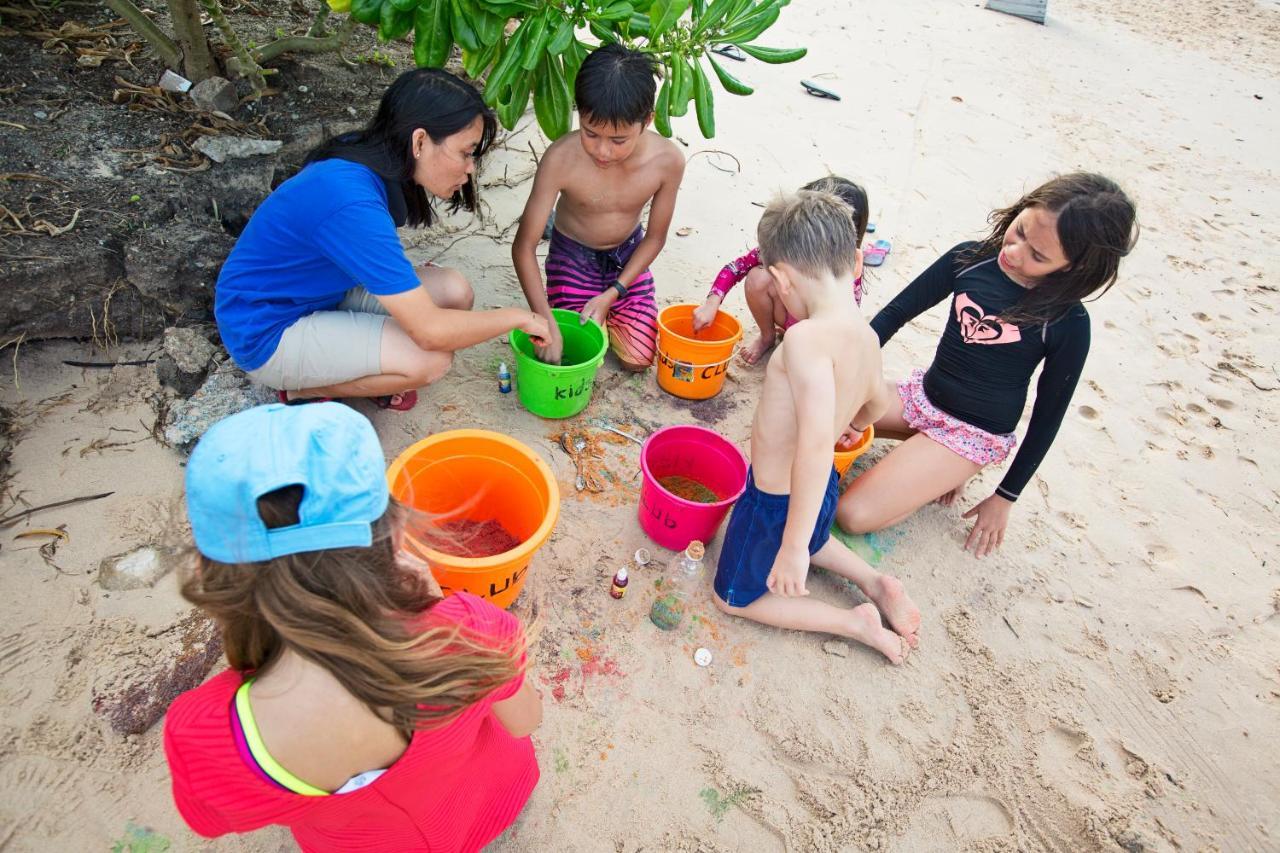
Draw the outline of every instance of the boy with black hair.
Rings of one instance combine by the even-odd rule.
[[[736,503],[725,533],[714,582],[714,603],[722,612],[781,628],[834,634],[861,641],[898,665],[917,644],[921,614],[897,579],[876,571],[830,533],[839,494],[832,453],[838,437],[852,424],[860,429],[880,418],[890,405],[876,335],[861,315],[848,283],[855,263],[857,234],[850,206],[830,193],[804,190],[768,206],[758,227],[760,263],[775,280],[778,296],[786,310],[799,318],[771,358],[752,424],[751,463],[746,489]],[[807,579],[811,563],[853,582],[870,601],[849,609],[808,597]]]
[[[531,309],[548,320],[550,332],[546,346],[538,349],[539,358],[549,363],[560,363],[563,341],[550,309],[571,309],[607,328],[611,348],[627,369],[639,371],[651,366],[656,349],[657,313],[653,277],[648,268],[664,246],[686,162],[673,142],[646,128],[654,116],[656,64],[649,55],[609,43],[593,52],[581,65],[574,87],[580,127],[550,145],[541,159],[512,249],[514,267]],[[556,217],[546,264],[546,291],[539,273],[536,251],[544,226],[554,207]],[[639,222],[645,205],[651,202],[647,231]]]

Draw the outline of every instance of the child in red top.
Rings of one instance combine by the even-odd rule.
[[[388,498],[378,438],[365,418],[336,402],[301,407],[267,406],[240,413],[215,425],[196,447],[187,467],[187,503],[198,555],[182,593],[219,623],[231,668],[176,700],[165,720],[165,746],[177,808],[193,830],[206,838],[273,825],[288,826],[303,851],[476,851],[513,823],[539,779],[530,734],[541,720],[541,699],[524,677],[524,636],[517,618],[465,592],[443,600],[426,567],[406,560],[397,550],[406,512]]]
[[[694,311],[693,326],[695,333],[710,325],[724,299],[732,288],[744,279],[748,307],[760,330],[760,334],[741,353],[746,364],[754,364],[775,345],[780,330],[784,331],[803,319],[789,312],[778,293],[774,278],[760,262],[759,249],[755,248],[745,255],[725,265],[718,274],[704,304]],[[867,194],[861,186],[839,176],[829,176],[806,184],[802,189],[830,193],[841,199],[851,210],[859,248],[867,230],[869,211]],[[856,303],[861,306],[863,291],[863,259],[861,247],[855,251],[853,291]]]

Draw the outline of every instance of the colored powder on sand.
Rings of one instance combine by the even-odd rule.
[[[693,502],[707,504],[720,502],[720,498],[716,493],[702,483],[682,475],[670,475],[658,479],[659,484],[669,492],[677,497]]]
[[[469,558],[491,557],[516,548],[522,540],[514,536],[495,520],[476,521],[467,519],[457,519],[438,524],[430,544],[437,550],[450,555]]]

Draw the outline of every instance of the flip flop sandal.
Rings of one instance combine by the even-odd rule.
[[[712,52],[719,54],[733,60],[742,62],[746,62],[746,56],[736,45],[730,44],[725,44],[712,48]]]
[[[329,402],[334,399],[330,397],[297,398],[293,399],[288,397],[288,392],[284,390],[278,390],[277,395],[279,402],[285,405],[292,406],[302,405],[325,402]]]
[[[397,394],[380,396],[371,398],[377,408],[402,412],[412,410],[418,402],[418,395],[415,389]]]
[[[863,262],[865,266],[877,267],[883,264],[887,255],[891,252],[892,248],[890,241],[883,239],[878,239],[873,244],[864,251]]]
[[[842,100],[841,96],[830,90],[824,88],[808,80],[800,80],[802,86],[809,95],[816,97],[838,101]]]

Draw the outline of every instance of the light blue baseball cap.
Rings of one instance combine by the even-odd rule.
[[[293,406],[273,404],[242,411],[215,424],[198,440],[186,467],[186,502],[196,547],[205,557],[225,563],[259,562],[294,553],[372,545],[372,524],[385,512],[389,499],[382,449],[372,425],[363,415],[340,403],[328,402]],[[294,484],[303,488],[298,525],[268,530],[259,513],[257,501],[263,495]]]

